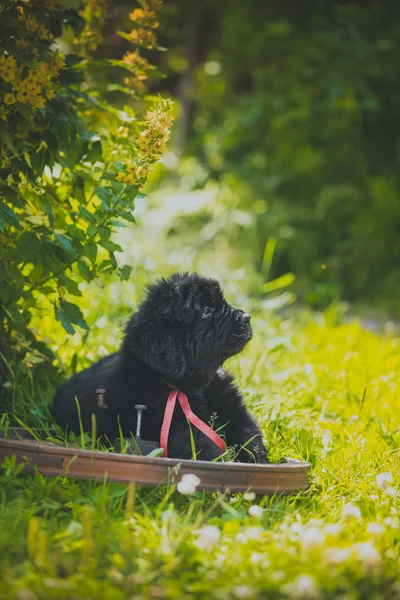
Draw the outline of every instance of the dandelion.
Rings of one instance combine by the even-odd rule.
[[[249,507],[249,515],[255,518],[261,519],[263,515],[264,511],[264,510],[261,506],[257,505],[253,505]]]
[[[353,519],[360,520],[361,518],[361,512],[359,508],[353,504],[352,503],[348,503],[346,504],[345,504],[342,510],[341,517],[344,520],[348,520]]]
[[[243,496],[244,500],[249,501],[253,501],[255,499],[256,495],[254,492],[247,492],[243,494]]]
[[[194,544],[201,550],[210,550],[214,548],[219,542],[221,537],[221,532],[219,528],[215,526],[208,525],[203,527],[197,531],[197,539]]]
[[[387,488],[393,481],[393,477],[391,472],[386,472],[382,473],[379,473],[376,477],[376,483],[377,487],[383,490]]]

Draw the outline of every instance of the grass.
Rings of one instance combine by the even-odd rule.
[[[398,402],[400,387],[400,340],[389,331],[381,336],[363,330],[357,322],[337,326],[330,312],[318,319],[304,312],[291,319],[271,320],[260,312],[255,319],[255,338],[243,354],[226,365],[235,373],[247,403],[261,423],[273,462],[286,455],[312,462],[311,489],[291,496],[255,497],[240,494],[231,497],[202,492],[189,496],[180,495],[173,486],[151,490],[101,482],[79,482],[71,479],[24,475],[12,459],[4,461],[0,482],[0,555],[1,567],[0,597],[17,600],[91,598],[117,599],[168,598],[218,599],[249,598],[308,598],[375,599],[400,597],[399,455],[400,417]],[[95,327],[92,353],[102,345],[109,351],[115,346],[115,339]],[[34,425],[34,417],[26,410],[26,421]],[[82,346],[82,358],[88,349]]]
[[[312,464],[310,490],[288,496],[256,497],[246,494],[230,496],[201,492],[186,497],[173,486],[148,489],[102,482],[80,482],[72,479],[25,475],[12,457],[4,461],[0,477],[0,598],[20,600],[126,599],[185,598],[196,600],[281,599],[400,600],[399,444],[400,440],[400,340],[389,327],[381,336],[362,329],[356,321],[340,325],[342,306],[333,307],[319,317],[299,310],[292,318],[272,318],[255,298],[264,279],[252,270],[242,248],[239,253],[223,230],[198,249],[202,235],[170,235],[168,218],[160,219],[159,206],[169,207],[168,198],[156,206],[159,228],[155,235],[153,209],[138,199],[137,216],[143,222],[133,230],[124,230],[120,242],[127,251],[120,261],[135,265],[131,282],[99,282],[86,289],[78,302],[91,328],[90,335],[66,336],[46,306],[36,318],[37,328],[58,355],[60,369],[79,370],[118,347],[122,326],[141,296],[141,291],[156,269],[164,274],[187,268],[212,276],[217,271],[225,281],[226,298],[253,314],[255,337],[245,351],[226,365],[236,376],[246,400],[262,427],[273,463],[285,456],[307,460]],[[26,427],[50,427],[47,394],[32,398],[15,374],[9,373],[16,399],[11,407]],[[67,440],[75,446],[91,447],[94,441],[86,434]],[[174,211],[169,222],[174,224],[178,217]],[[210,203],[222,211],[222,204]],[[233,222],[224,214],[223,222]]]

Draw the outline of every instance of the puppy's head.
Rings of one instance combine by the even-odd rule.
[[[125,345],[131,353],[166,378],[176,379],[197,374],[209,375],[221,366],[226,359],[240,352],[252,336],[249,315],[226,302],[217,281],[201,277],[196,274],[183,273],[174,275],[168,279],[164,279],[149,287],[147,295],[136,314],[130,320],[126,329]]]

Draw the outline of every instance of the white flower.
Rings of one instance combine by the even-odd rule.
[[[255,499],[256,495],[254,492],[247,492],[243,494],[243,496],[244,500],[249,501],[253,501]]]
[[[261,506],[257,505],[254,505],[250,506],[248,511],[250,516],[260,519],[262,518],[264,511],[264,510]]]
[[[177,491],[184,495],[191,495],[195,493],[197,487],[200,483],[200,479],[196,475],[192,474],[186,474],[182,476],[181,481],[177,485]]]
[[[184,474],[181,479],[181,481],[187,482],[197,487],[200,485],[201,481],[199,477],[198,477],[194,474]]]
[[[182,494],[185,495],[191,495],[195,493],[196,491],[196,487],[190,483],[184,481],[180,481],[177,485],[177,491]]]
[[[252,540],[256,540],[260,538],[264,531],[263,527],[257,526],[250,526],[245,530],[245,534],[247,538]]]
[[[284,586],[284,591],[290,592],[290,597],[294,598],[298,600],[313,600],[319,598],[319,589],[315,580],[311,577],[307,575],[303,575],[297,577],[292,584]]]
[[[347,547],[343,548],[337,548],[333,547],[325,552],[325,559],[329,564],[334,565],[343,563],[349,560],[351,556],[351,549]]]
[[[254,593],[254,589],[250,587],[245,585],[240,585],[242,586],[237,586],[233,591],[236,598],[245,599],[249,598],[253,598],[255,597]]]
[[[370,522],[367,527],[367,531],[372,535],[382,535],[385,531],[385,526],[380,523],[374,522]]]
[[[355,548],[359,558],[366,566],[372,567],[378,565],[380,562],[380,556],[374,545],[368,542],[363,543],[355,544]]]
[[[388,496],[393,497],[396,495],[397,491],[394,487],[390,486],[389,486],[384,489],[384,494]]]
[[[257,552],[253,552],[250,557],[250,562],[254,564],[256,564],[260,562],[260,561],[264,559],[264,555],[262,554]]]
[[[391,472],[385,472],[383,473],[379,473],[376,478],[376,483],[378,488],[383,489],[387,488],[389,484],[393,482],[393,477]]]
[[[300,540],[302,545],[305,550],[309,550],[313,548],[322,544],[324,540],[324,533],[320,528],[316,527],[311,527],[307,528],[303,528],[299,534]]]
[[[203,550],[210,550],[216,546],[219,542],[221,537],[221,532],[219,528],[211,525],[208,525],[203,527],[197,531],[197,539],[194,544],[199,548]]]
[[[329,535],[338,535],[342,530],[342,525],[339,523],[336,523],[332,524],[327,524],[324,529],[325,529],[325,533]]]
[[[353,518],[359,520],[361,519],[361,512],[359,508],[353,504],[352,503],[349,503],[345,504],[342,510],[342,514],[341,515],[342,519],[349,519]]]
[[[396,517],[388,517],[384,519],[384,523],[389,527],[393,528],[394,529],[399,529],[400,527],[400,523],[398,518]]]

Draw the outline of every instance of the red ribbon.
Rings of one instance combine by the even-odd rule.
[[[184,413],[190,423],[198,429],[216,444],[222,452],[225,452],[226,448],[225,444],[221,437],[208,425],[204,422],[192,412],[187,396],[182,392],[167,382],[164,382],[172,388],[168,398],[164,414],[164,417],[160,435],[160,446],[164,451],[163,457],[168,458],[168,441],[170,428],[175,407],[177,398]]]

